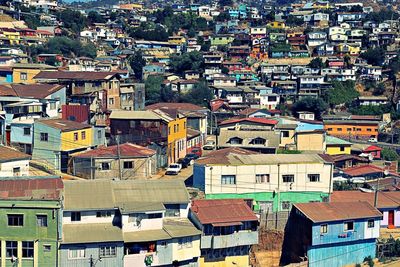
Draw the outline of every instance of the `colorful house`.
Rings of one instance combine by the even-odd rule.
[[[336,137],[327,135],[325,141],[326,139],[326,153],[330,155],[347,154],[351,154],[351,149],[352,143]]]
[[[328,134],[338,137],[347,138],[362,139],[377,138],[380,119],[374,116],[360,116],[352,115],[348,117],[324,117],[323,120],[324,124],[324,128]]]
[[[284,22],[276,21],[274,21],[269,23],[268,22],[267,27],[274,29],[285,29],[286,27],[286,26]]]
[[[35,76],[42,71],[47,70],[47,71],[56,70],[56,67],[44,64],[24,63],[17,63],[12,66],[13,72],[13,78],[12,78],[14,83],[37,83],[34,79]]]
[[[61,227],[60,222],[61,215],[60,213],[63,184],[61,179],[56,177],[36,177],[35,179],[29,178],[19,177],[16,179],[8,179],[4,178],[0,179],[0,240],[1,254],[0,267],[19,266],[30,266],[34,267],[47,266],[57,266],[57,257],[60,235],[59,231]]]
[[[229,34],[218,34],[220,35],[215,35],[210,38],[211,40],[211,45],[214,46],[222,46],[229,45],[234,40],[234,36]]]
[[[201,255],[199,261],[199,267],[232,266],[250,266],[249,253],[251,246],[258,243],[258,230],[257,232],[258,218],[244,200],[240,199],[225,199],[223,200],[193,200],[190,211],[190,218],[196,227],[202,231],[201,242]]]
[[[69,158],[71,154],[91,148],[93,145],[93,131],[92,126],[72,121],[59,119],[42,119],[34,121],[34,141],[33,158],[46,164],[48,167],[57,171],[67,172],[69,163]]]
[[[0,28],[0,34],[1,38],[5,43],[6,44],[13,46],[14,45],[19,45],[20,41],[20,33],[18,30],[11,28]]]
[[[299,203],[295,204],[291,212],[285,231],[285,236],[281,261],[285,265],[290,263],[299,262],[303,256],[308,260],[308,266],[313,267],[326,266],[335,267],[348,266],[363,263],[366,257],[376,258],[376,241],[379,237],[380,221],[382,218],[382,213],[367,202],[360,201],[358,202],[308,203]]]

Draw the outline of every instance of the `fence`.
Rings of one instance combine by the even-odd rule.
[[[290,211],[270,212],[268,210],[260,213],[260,227],[261,229],[270,230],[284,230],[289,217]]]

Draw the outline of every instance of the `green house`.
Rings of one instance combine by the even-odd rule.
[[[218,34],[220,35],[215,35],[210,38],[211,40],[211,45],[214,46],[224,46],[229,44],[233,42],[234,40],[234,36],[230,34]]]
[[[57,177],[36,177],[24,178],[20,177],[17,179],[9,179],[1,178],[0,185],[0,267],[12,267],[16,266],[31,267],[50,267],[57,266],[58,243],[60,230],[60,201],[62,192],[63,184],[61,179]]]

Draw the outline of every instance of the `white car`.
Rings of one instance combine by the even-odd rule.
[[[214,150],[215,148],[215,141],[214,141],[208,140],[210,141],[207,141],[203,147],[203,150]]]
[[[369,138],[368,142],[373,143],[377,143],[378,141],[376,137],[372,137],[370,138]]]
[[[165,174],[170,175],[177,175],[181,170],[182,169],[182,165],[177,163],[172,163],[174,164],[170,164],[167,169]]]

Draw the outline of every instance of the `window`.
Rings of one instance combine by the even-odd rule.
[[[283,181],[285,183],[293,183],[294,181],[294,175],[282,175]]]
[[[22,81],[26,81],[27,79],[27,73],[23,72],[21,72],[20,75],[20,80]]]
[[[37,226],[42,227],[46,227],[48,226],[47,215],[38,215],[36,216],[37,218]]]
[[[34,254],[34,242],[32,241],[22,241],[22,257],[25,258],[33,258]]]
[[[100,139],[102,138],[102,132],[103,131],[99,130],[97,132],[97,138]]]
[[[74,141],[78,141],[78,133],[74,133]]]
[[[87,132],[83,131],[81,133],[81,139],[84,140],[86,139],[86,133]]]
[[[231,144],[235,144],[237,145],[242,144],[243,139],[242,141],[242,139],[237,137],[234,137],[232,138],[227,142]]]
[[[125,161],[123,164],[124,169],[133,169],[134,163],[133,161]]]
[[[109,98],[109,105],[114,105],[114,98]]]
[[[253,139],[250,143],[256,145],[265,145],[266,141],[265,139],[261,138],[257,138]]]
[[[291,203],[288,201],[282,201],[281,206],[283,211],[284,210],[289,210],[291,207]]]
[[[23,226],[23,215],[21,214],[9,214],[7,215],[8,219],[8,226]]]
[[[29,136],[31,133],[31,129],[29,127],[25,127],[24,126],[23,131],[24,136]]]
[[[354,222],[352,221],[348,221],[350,222],[344,222],[344,231],[353,231],[354,229]]]
[[[329,131],[330,131],[334,130],[331,128],[326,129]]]
[[[340,151],[343,152],[345,151],[345,147],[344,146],[340,146]]]
[[[174,125],[174,133],[178,132],[177,131],[177,125]]]
[[[289,131],[282,131],[282,137],[286,138],[289,137]]]
[[[113,212],[111,211],[100,211],[96,212],[96,217],[100,218],[103,217],[111,217]]]
[[[182,237],[184,238],[179,238],[178,241],[178,249],[189,248],[193,247],[192,246],[192,238],[190,237]]]
[[[48,142],[48,133],[40,133],[40,141]]]
[[[328,225],[326,224],[322,224],[320,227],[320,233],[322,234],[326,234],[328,231]]]
[[[101,246],[99,252],[99,256],[102,257],[116,257],[116,246]]]
[[[320,174],[308,174],[309,182],[320,182]]]
[[[74,249],[69,249],[68,252],[68,258],[71,259],[85,258],[85,249],[83,248],[72,248]]]
[[[56,107],[56,102],[50,102],[50,110],[55,110],[57,106]]]
[[[374,228],[374,220],[372,219],[370,220],[368,220],[367,225],[368,223],[368,228]]]
[[[268,174],[256,174],[256,182],[257,184],[264,183],[269,183],[270,181],[270,175]]]
[[[337,128],[337,131],[342,131],[342,128]]]
[[[102,171],[106,170],[110,170],[110,163],[108,162],[104,162],[102,163],[101,164],[101,170],[104,170]]]
[[[6,241],[6,257],[10,258],[14,256],[15,257],[17,257],[17,248],[18,244],[17,241]]]
[[[367,128],[367,131],[370,132],[373,130],[371,128]]]
[[[79,212],[71,212],[71,221],[81,221],[81,213]]]
[[[21,168],[19,167],[14,167],[13,170],[13,176],[20,176],[21,170]]]
[[[51,252],[51,245],[43,245],[43,252]]]
[[[221,178],[221,184],[236,184],[236,176],[234,175],[222,175]]]
[[[184,129],[186,129],[186,122],[184,122]]]

